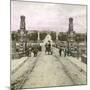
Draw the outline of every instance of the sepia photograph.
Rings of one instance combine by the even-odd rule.
[[[11,61],[10,70],[10,78],[11,90],[29,89],[38,88],[59,87],[74,86],[87,85],[87,5],[72,4],[56,3],[37,2],[25,1],[11,1],[11,29],[10,33],[11,37],[10,38],[10,59],[11,57],[10,63]]]

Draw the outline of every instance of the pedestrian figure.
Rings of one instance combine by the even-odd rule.
[[[51,44],[49,40],[48,43],[48,55],[51,51]]]
[[[38,52],[37,46],[36,48],[35,46],[33,50],[34,56],[35,57],[36,57]]]
[[[62,52],[62,48],[60,46],[59,50],[59,54],[61,57]]]
[[[30,46],[29,51],[29,55],[31,58],[31,53],[32,49]]]
[[[46,53],[48,48],[48,44],[46,42],[45,47],[45,53]]]
[[[67,54],[67,49],[65,47],[64,52],[64,58]]]
[[[29,48],[27,48],[26,52],[26,56],[29,56]]]
[[[79,48],[77,48],[77,59],[79,59]]]

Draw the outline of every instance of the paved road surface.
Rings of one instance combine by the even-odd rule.
[[[58,86],[71,85],[75,85],[86,84],[86,73],[72,63],[68,60],[68,58],[61,56],[63,57],[59,57],[57,50],[54,50],[54,51],[53,55],[45,55],[45,54],[43,51],[42,53],[38,59],[38,60],[35,67],[34,68],[32,72],[29,76],[28,80],[25,83],[22,88],[32,88],[43,87]]]

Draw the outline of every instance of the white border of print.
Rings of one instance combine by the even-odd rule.
[[[48,2],[59,3],[63,3],[76,4],[87,4],[87,0],[16,0],[19,1],[35,1],[44,2]],[[12,0],[12,1],[13,1],[14,0]]]
[[[10,90],[10,0],[0,0],[0,90]],[[63,87],[44,88],[36,89],[39,90],[61,90],[59,89],[64,90],[73,90],[71,89],[75,90],[79,89],[80,90],[90,90],[90,72],[89,68],[90,70],[90,64],[89,66],[90,62],[90,57],[88,53],[88,84],[88,85],[81,86],[77,86]],[[86,5],[87,3],[88,7],[88,15],[89,17],[90,15],[90,10],[89,10],[90,8],[89,3],[90,5],[90,0],[86,1],[88,0],[27,0],[28,1],[36,1],[47,2],[62,3],[78,4],[82,4]],[[90,52],[90,47],[89,49],[90,43],[90,39],[89,41],[90,35],[90,28],[89,21],[90,23],[90,19],[88,16],[88,52],[89,54]],[[32,89],[28,89],[26,90],[30,90]],[[22,0],[24,1],[26,1],[24,0]]]

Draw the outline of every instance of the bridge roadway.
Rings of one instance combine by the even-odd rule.
[[[54,47],[53,51],[53,55],[46,55],[44,51],[41,54],[38,58],[38,60],[35,65],[35,66],[32,71],[28,76],[28,79],[27,80],[22,87],[23,88],[33,88],[44,87],[59,86],[77,85],[86,84],[86,72],[82,70],[82,69],[78,67],[73,63],[66,57],[62,56],[60,57],[57,50]]]

